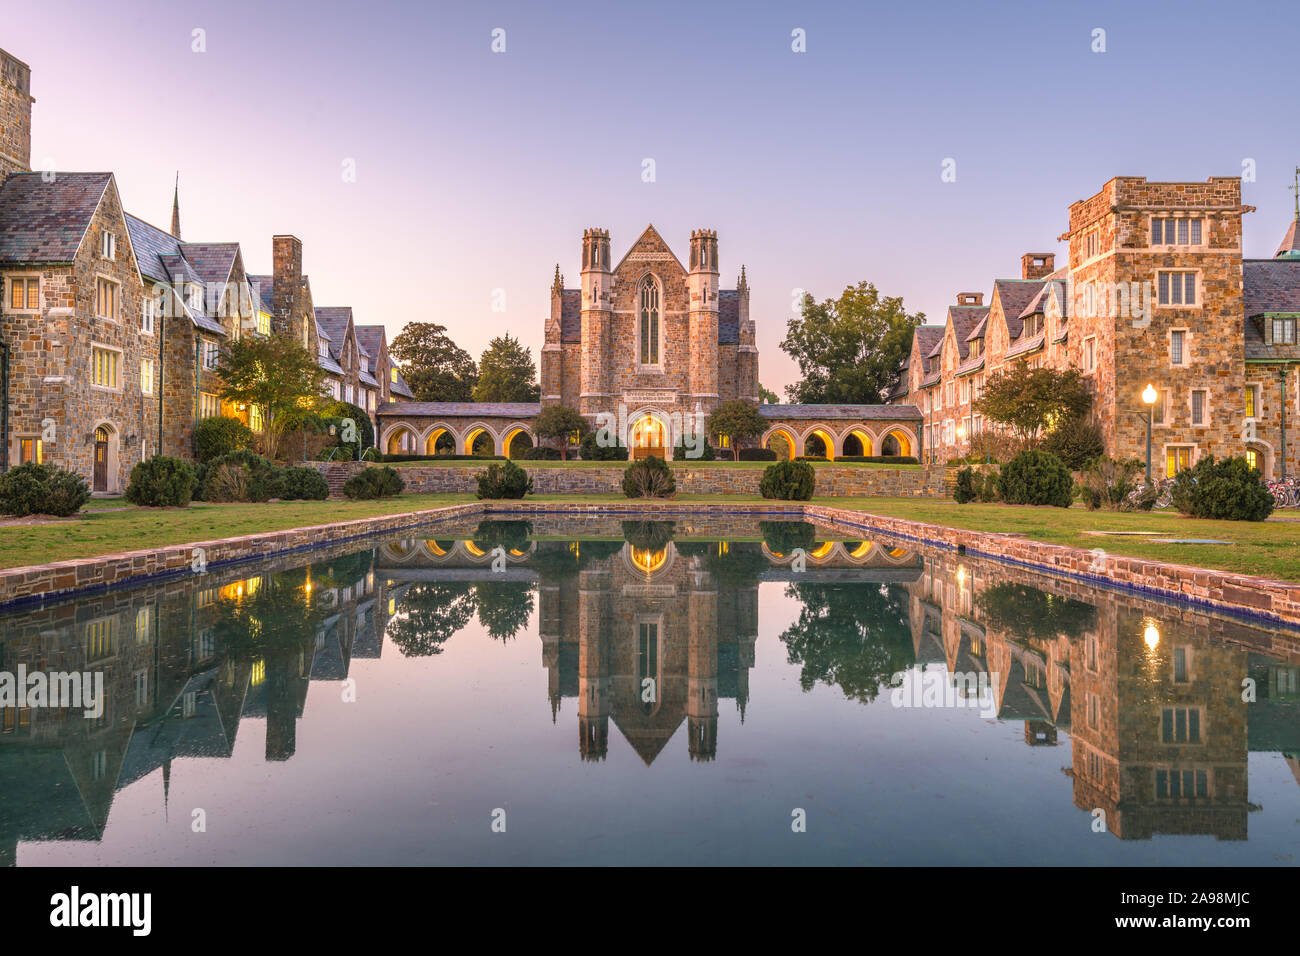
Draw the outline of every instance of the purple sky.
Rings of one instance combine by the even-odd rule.
[[[477,358],[490,337],[510,330],[538,353],[555,262],[576,288],[581,230],[594,224],[610,229],[616,260],[651,221],[684,259],[692,227],[718,229],[724,287],[747,264],[760,349],[760,379],[780,394],[796,372],[779,347],[796,287],[825,298],[864,278],[938,322],[957,291],[988,290],[993,277],[1018,275],[1021,252],[1059,250],[1069,205],[1117,174],[1184,181],[1239,174],[1253,158],[1258,181],[1245,184],[1247,256],[1270,256],[1294,213],[1289,187],[1300,150],[1289,81],[1298,17],[1287,4],[1122,4],[872,5],[861,3],[369,3],[135,2],[128,6],[65,0],[5,21],[0,46],[32,66],[35,167],[115,171],[128,210],[164,228],[169,224],[173,175],[180,169],[183,236],[192,241],[241,241],[250,272],[269,271],[272,233],[298,234],[317,305],[353,305],[359,323],[384,323],[392,336],[409,320],[438,321]],[[807,53],[790,51],[794,28],[806,30]],[[641,182],[642,159],[655,159],[657,182]],[[957,182],[940,181],[944,159],[956,159]],[[1106,30],[1106,53],[1091,52],[1093,29]],[[191,52],[195,28],[206,30],[207,53]],[[506,30],[506,53],[490,52],[496,27]],[[492,311],[494,289],[505,289],[506,312]],[[356,183],[342,181],[346,159],[356,160]]]

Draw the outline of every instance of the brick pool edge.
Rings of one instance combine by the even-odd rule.
[[[481,501],[383,516],[0,570],[0,610],[153,581],[202,573],[195,570],[201,557],[203,569],[213,569],[429,525],[468,516],[554,513],[617,515],[670,515],[705,511],[812,520],[849,534],[877,534],[1016,565],[1113,589],[1121,589],[1262,621],[1300,627],[1300,583],[1296,583],[1042,543],[1015,535],[972,531],[824,505],[798,503],[633,501],[604,503]]]

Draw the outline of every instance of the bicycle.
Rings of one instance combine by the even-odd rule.
[[[1273,497],[1277,507],[1295,508],[1300,506],[1300,478],[1292,476],[1284,479],[1278,479],[1266,481],[1266,486]]]

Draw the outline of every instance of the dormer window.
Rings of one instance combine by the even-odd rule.
[[[1037,313],[1029,316],[1024,320],[1022,335],[1024,337],[1031,337],[1037,335],[1042,329],[1042,315]]]
[[[192,284],[187,287],[187,305],[191,310],[200,311],[204,308],[203,289],[201,285],[196,284]]]
[[[978,358],[982,353],[983,338],[973,340],[969,343],[970,355],[971,358]]]
[[[320,357],[327,358],[329,355],[328,343],[323,339],[320,340],[318,340],[318,353]]]
[[[1274,317],[1271,322],[1272,330],[1272,345],[1291,345],[1296,344],[1297,320],[1293,317]]]

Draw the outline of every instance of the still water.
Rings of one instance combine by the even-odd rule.
[[[101,716],[37,707],[0,709],[0,862],[7,865],[298,864],[869,864],[1294,865],[1300,844],[1300,636],[912,545],[854,539],[803,523],[691,517],[665,523],[538,516],[531,520],[440,523],[419,538],[378,539],[0,616],[0,671],[103,671],[106,702]]]

